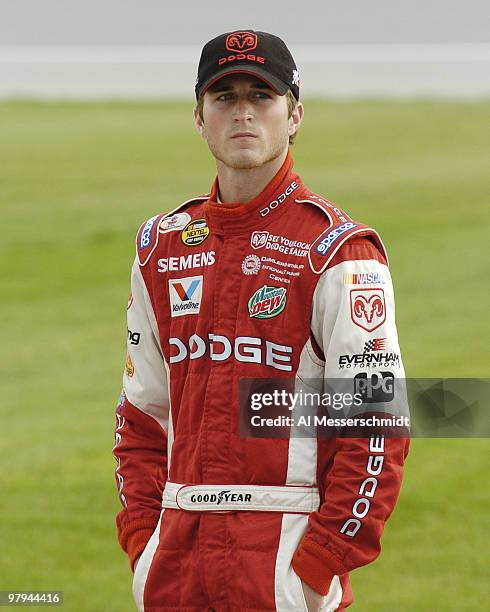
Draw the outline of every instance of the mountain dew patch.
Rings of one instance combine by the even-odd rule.
[[[262,319],[275,317],[283,311],[286,303],[286,296],[287,290],[282,287],[275,287],[264,285],[253,294],[248,303],[248,308],[250,317],[258,318]]]

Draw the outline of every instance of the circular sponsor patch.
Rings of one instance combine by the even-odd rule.
[[[194,220],[187,224],[182,232],[181,237],[183,243],[187,246],[196,246],[202,243],[208,236],[210,231],[205,219],[197,219],[199,220]]]
[[[260,258],[256,255],[250,254],[252,255],[247,255],[244,259],[242,263],[242,270],[245,275],[250,275],[257,274],[261,268],[261,263]]]
[[[273,318],[282,312],[285,308],[287,291],[285,288],[264,285],[253,294],[248,303],[249,317],[262,319]]]

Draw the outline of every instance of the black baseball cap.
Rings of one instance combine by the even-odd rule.
[[[239,30],[219,35],[205,44],[202,51],[198,69],[198,75],[195,90],[197,100],[209,87],[221,78],[229,74],[242,73],[256,76],[266,83],[279,95],[284,95],[290,88],[296,100],[299,100],[299,87],[300,83],[299,74],[294,60],[288,48],[281,38],[266,32],[250,30]]]

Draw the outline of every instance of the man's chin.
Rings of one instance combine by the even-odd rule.
[[[256,168],[264,164],[266,160],[263,155],[261,155],[254,151],[250,150],[244,150],[225,156],[225,159],[220,160],[227,166],[237,170],[244,170]]]

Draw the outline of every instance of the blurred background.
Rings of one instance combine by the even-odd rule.
[[[489,75],[490,58],[488,1],[480,0],[461,2],[442,0],[414,0],[408,3],[379,0],[367,3],[356,0],[335,1],[249,0],[241,7],[232,7],[222,0],[208,0],[202,3],[184,1],[171,6],[159,0],[15,0],[0,0],[1,15],[0,26],[0,96],[31,95],[46,97],[95,98],[102,96],[133,98],[190,98],[200,51],[204,42],[220,32],[250,28],[275,32],[288,42],[301,69],[304,96],[317,95],[331,97],[381,95],[390,97],[430,95],[464,98],[488,95],[490,90]]]
[[[248,1],[244,8],[217,1],[170,4],[155,0],[0,0],[0,282],[2,301],[0,364],[2,374],[0,460],[0,589],[64,590],[64,609],[75,612],[133,611],[130,568],[117,543],[113,516],[119,510],[112,457],[114,415],[125,359],[126,330],[125,317],[135,233],[145,219],[209,189],[214,177],[214,163],[192,125],[193,88],[200,49],[207,40],[220,32],[245,28],[272,31],[287,40],[300,66],[306,117],[293,150],[296,169],[308,185],[380,232],[389,251],[397,301],[397,324],[408,377],[490,377],[488,308],[489,248],[490,5],[484,1],[340,2]],[[490,454],[488,439],[414,439],[399,503],[387,527],[380,559],[352,575],[358,611],[481,610],[489,598],[488,555]]]

